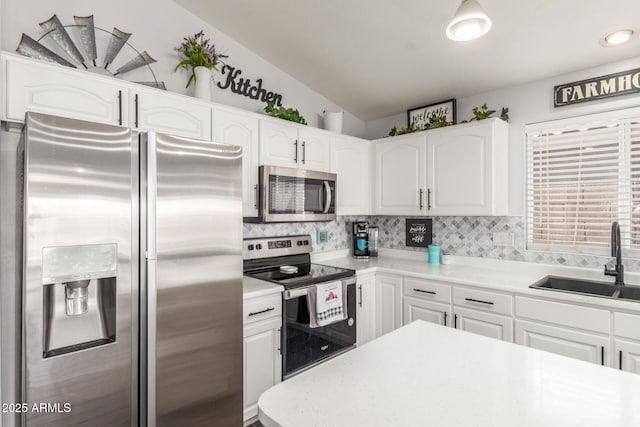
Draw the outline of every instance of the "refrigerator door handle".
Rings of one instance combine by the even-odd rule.
[[[156,321],[157,305],[156,260],[148,260],[147,265],[147,427],[156,427],[156,352],[157,328]]]
[[[156,211],[157,189],[157,169],[156,146],[156,139],[154,133],[149,133],[147,139],[147,187],[147,247],[147,258],[151,260],[156,260]]]

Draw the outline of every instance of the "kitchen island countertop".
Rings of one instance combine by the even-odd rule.
[[[640,426],[640,376],[633,374],[421,321],[416,321],[367,344],[294,377],[266,391],[259,399],[259,419],[267,427],[415,426],[534,427],[560,426],[567,427],[615,427]]]

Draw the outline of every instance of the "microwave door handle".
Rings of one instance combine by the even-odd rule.
[[[332,197],[332,193],[330,185],[328,181],[324,181],[324,186],[326,194],[324,210],[323,211],[325,214],[329,212],[330,204],[331,206]]]

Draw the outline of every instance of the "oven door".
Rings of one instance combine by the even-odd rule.
[[[341,281],[347,285],[347,316],[345,320],[321,327],[315,328],[309,328],[309,311],[307,301],[307,291],[309,287],[287,290],[283,294],[283,330],[282,334],[283,378],[288,377],[336,355],[353,348],[356,342],[356,295],[355,284],[356,280],[354,276]]]
[[[308,221],[328,221],[336,219],[336,174],[298,169],[269,166],[260,166],[261,205],[262,221],[267,222]]]

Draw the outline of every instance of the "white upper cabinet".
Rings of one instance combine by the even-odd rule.
[[[103,77],[57,65],[49,64],[15,55],[2,54],[2,62],[4,77],[4,99],[2,111],[2,120],[24,122],[25,112],[30,111],[101,123],[127,126],[128,91],[126,85],[122,85],[115,79],[110,80]]]
[[[371,143],[367,141],[342,135],[331,135],[331,172],[337,173],[337,211],[339,215],[369,215],[371,211],[371,201],[370,157]]]
[[[129,122],[130,127],[146,131],[155,131],[173,135],[207,140],[211,140],[211,104],[200,101],[192,98],[155,89],[136,88],[131,90],[130,105],[131,118]]]
[[[258,216],[258,176],[259,134],[259,120],[256,116],[214,107],[213,112],[213,141],[228,144],[241,146],[243,150],[242,170],[243,184],[243,216],[248,217]]]
[[[425,133],[420,133],[401,137],[378,140],[375,144],[375,189],[374,214],[399,215],[427,215],[426,194],[427,189],[426,176],[427,152]]]
[[[508,124],[500,119],[489,119],[478,122],[458,125],[427,132],[428,150],[427,160],[428,184],[428,210],[430,215],[507,215],[508,206]]]
[[[279,166],[329,172],[330,168],[330,136],[327,132],[290,123],[279,123],[272,119],[262,119],[260,123],[260,165]]]

